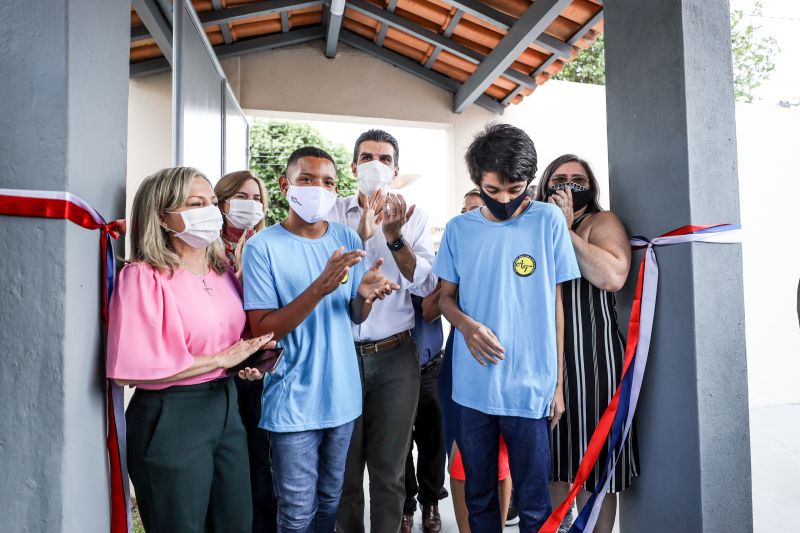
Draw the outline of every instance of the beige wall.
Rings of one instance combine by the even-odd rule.
[[[128,126],[127,183],[126,213],[130,213],[134,195],[139,185],[145,177],[162,168],[172,165],[172,133],[171,72],[157,75],[131,79],[129,85]]]
[[[341,44],[336,59],[329,59],[324,56],[322,42],[314,42],[273,51],[269,51],[241,56],[239,65],[222,64],[227,73],[230,67],[237,76],[241,73],[238,85],[241,106],[247,110],[304,113],[316,116],[329,115],[364,120],[379,119],[383,122],[400,121],[406,125],[417,123],[443,125],[449,128],[453,173],[449,178],[455,191],[467,190],[471,187],[463,161],[464,150],[474,135],[486,122],[498,119],[497,115],[475,105],[460,115],[452,113],[453,94],[374,57]],[[455,194],[449,207],[452,213],[460,206],[460,199]]]
[[[563,82],[548,82],[520,104],[509,107],[502,116],[473,105],[460,115],[452,112],[452,94],[383,61],[341,44],[338,56],[332,60],[324,56],[321,43],[308,43],[279,50],[245,55],[222,63],[233,87],[237,87],[240,104],[252,115],[319,120],[325,118],[342,121],[359,120],[366,123],[378,118],[382,124],[398,121],[398,125],[443,125],[448,128],[452,173],[448,178],[456,194],[451,195],[449,211],[455,213],[460,206],[460,193],[472,187],[463,159],[464,152],[475,134],[488,122],[496,120],[513,124],[527,131],[538,147],[540,171],[555,157],[568,152],[578,153],[591,162],[602,184],[602,197],[607,206],[607,155],[605,111],[605,93],[603,87]]]

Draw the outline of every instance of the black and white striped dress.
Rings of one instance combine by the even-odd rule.
[[[625,344],[618,327],[614,294],[597,288],[582,277],[563,284],[565,374],[564,387],[566,411],[552,434],[552,458],[553,480],[572,483],[595,428],[616,391],[622,370]],[[618,492],[626,489],[634,476],[639,476],[635,423],[621,451],[621,457],[612,476],[610,492]],[[607,459],[608,449],[606,445],[584,486],[588,490],[594,490]],[[574,231],[588,215],[584,215],[573,224]]]

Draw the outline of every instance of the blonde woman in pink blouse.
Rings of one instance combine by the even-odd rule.
[[[148,533],[212,531],[230,533],[251,533],[252,513],[246,437],[237,406],[236,388],[226,372],[263,347],[274,347],[271,334],[243,341],[246,320],[239,287],[233,275],[227,269],[219,236],[222,220],[209,179],[193,168],[168,168],[146,178],[135,195],[131,219],[131,261],[120,273],[111,303],[108,343],[108,377],[136,389],[126,413],[129,469],[144,526]],[[240,372],[240,378],[261,379],[260,371],[248,368]]]

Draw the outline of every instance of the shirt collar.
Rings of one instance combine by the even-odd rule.
[[[360,208],[358,201],[358,192],[355,195],[347,198],[346,200],[345,211],[349,212],[352,210],[359,210]]]

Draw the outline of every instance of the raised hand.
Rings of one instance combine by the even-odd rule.
[[[389,193],[386,198],[382,213],[383,217],[382,227],[384,235],[388,242],[396,241],[401,235],[403,225],[411,218],[416,206],[414,205],[407,209],[406,202],[402,195]]]
[[[383,263],[383,258],[378,258],[371,268],[365,272],[358,288],[358,294],[364,299],[367,304],[371,304],[377,299],[382,299],[393,291],[400,289],[400,286],[386,278],[380,273],[380,269]]]
[[[549,197],[548,202],[554,204],[561,210],[565,217],[567,223],[567,227],[571,228],[574,221],[574,215],[572,191],[569,187],[567,189],[555,191],[553,195]]]
[[[334,252],[328,260],[325,268],[318,278],[313,282],[312,286],[323,296],[331,293],[339,288],[350,267],[360,262],[366,254],[363,250],[353,250],[348,252],[344,252],[344,248],[342,246]]]
[[[241,281],[242,279],[242,260],[244,247],[248,239],[256,233],[251,229],[243,232],[237,244],[234,254],[234,270],[236,278]]]
[[[495,364],[504,359],[504,349],[495,335],[488,327],[476,321],[472,320],[470,324],[462,331],[465,341],[470,352],[479,364],[486,366],[490,363]]]
[[[366,243],[369,239],[373,237],[379,224],[383,221],[384,215],[382,210],[386,199],[384,197],[382,191],[378,188],[370,197],[365,199],[365,204],[357,230],[358,235],[361,237],[363,243]]]

